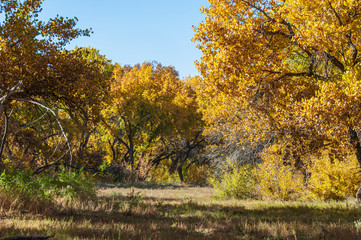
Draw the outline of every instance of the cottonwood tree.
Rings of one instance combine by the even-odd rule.
[[[91,31],[74,28],[78,19],[69,19],[58,16],[45,22],[40,20],[38,15],[42,12],[42,0],[26,0],[22,1],[12,0],[0,0],[0,14],[2,18],[0,25],[0,112],[3,133],[0,142],[0,160],[7,139],[11,114],[18,106],[18,102],[35,105],[44,109],[55,118],[56,114],[50,106],[66,106],[76,111],[80,106],[90,103],[97,106],[97,95],[92,91],[98,87],[99,72],[94,71],[78,53],[64,50],[64,46],[71,40],[80,36],[88,36]],[[62,133],[63,141],[68,139],[57,119],[58,128]]]
[[[222,118],[235,113],[240,120],[241,125],[250,132],[256,132],[254,139],[263,138],[263,134],[258,135],[260,129],[264,128],[279,140],[292,142],[298,153],[314,151],[325,145],[335,149],[352,148],[356,153],[358,160],[361,166],[361,148],[357,134],[361,121],[361,86],[360,40],[361,32],[361,4],[358,0],[344,1],[309,1],[293,0],[289,1],[257,0],[209,0],[210,7],[202,10],[206,16],[205,21],[198,26],[194,38],[203,54],[201,60],[197,65],[206,86],[206,95],[218,94],[214,101],[227,102],[210,110],[208,114]],[[226,112],[223,106],[234,105],[238,111]]]
[[[129,166],[132,173],[138,173],[145,164],[148,168],[144,174],[146,176],[149,167],[158,165],[162,161],[168,158],[176,153],[176,150],[170,145],[181,138],[186,139],[191,139],[191,136],[194,132],[195,126],[200,120],[195,99],[194,94],[188,86],[178,78],[178,74],[173,67],[162,66],[161,64],[147,62],[133,67],[119,67],[114,70],[114,81],[111,87],[111,95],[112,101],[107,110],[104,111],[104,118],[107,119],[105,123],[110,132],[109,145],[111,149],[113,163],[120,162],[126,163]]]
[[[84,98],[83,101],[79,101],[76,106],[76,110],[71,106],[64,105],[62,109],[69,118],[63,117],[64,128],[68,133],[72,148],[74,152],[74,156],[77,164],[83,167],[95,169],[102,163],[104,151],[100,147],[101,138],[99,130],[99,124],[102,117],[101,112],[107,105],[110,101],[109,92],[112,79],[113,70],[116,65],[112,64],[111,60],[107,59],[105,55],[101,55],[99,50],[90,47],[84,48],[76,48],[72,52],[85,61],[84,67],[92,74],[87,76],[88,78],[82,82],[83,94],[79,98]]]

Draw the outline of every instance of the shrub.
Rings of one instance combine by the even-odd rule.
[[[183,171],[184,178],[184,182],[186,183],[197,184],[206,184],[209,176],[212,175],[212,168],[208,165],[199,165],[193,164],[191,165]]]
[[[45,177],[40,180],[33,178],[30,172],[22,171],[9,170],[3,172],[0,176],[0,197],[1,207],[7,209],[18,210],[22,211],[24,210],[28,211],[37,212],[51,210],[51,201],[53,200],[53,196],[49,190],[43,183],[47,181]]]
[[[35,212],[44,212],[53,208],[53,201],[55,197],[64,197],[73,200],[84,200],[95,196],[96,192],[95,188],[90,179],[85,178],[83,175],[82,170],[70,173],[63,168],[61,172],[54,177],[48,175],[34,176],[28,171],[6,170],[0,174],[0,204],[2,208],[17,210],[23,211],[23,210]]]
[[[306,196],[306,189],[304,183],[304,177],[302,173],[293,167],[289,165],[285,165],[283,161],[280,156],[271,152],[266,152],[263,156],[264,162],[258,166],[255,170],[255,174],[257,187],[257,192],[261,198],[266,199],[294,200],[297,200]]]
[[[319,157],[315,157],[310,159],[309,167],[310,177],[308,183],[308,187],[311,193],[311,197],[318,199],[327,200],[331,199],[338,200],[342,200],[350,196],[354,196],[355,193],[358,187],[359,179],[359,175],[356,173],[359,171],[358,166],[359,168],[358,162],[355,156],[353,155],[346,156],[345,159],[333,159],[331,160],[327,152],[325,152]]]
[[[255,189],[254,181],[254,177],[251,165],[240,165],[233,161],[228,159],[218,168],[218,174],[209,179],[209,182],[215,189],[214,197],[219,198],[232,198],[243,199],[254,196],[254,187]]]
[[[162,183],[177,182],[179,179],[178,174],[175,172],[172,173],[172,175],[169,171],[171,165],[171,161],[172,160],[168,159],[162,162],[157,166],[150,169],[147,179],[149,181],[156,183]]]
[[[90,178],[84,177],[82,169],[74,171],[70,173],[64,168],[63,168],[54,180],[53,184],[54,193],[58,196],[69,198],[71,200],[86,200],[92,198],[96,195],[96,190]]]

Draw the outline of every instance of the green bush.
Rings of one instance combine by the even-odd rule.
[[[211,185],[215,188],[215,192],[214,196],[217,198],[232,198],[243,199],[247,198],[254,197],[254,190],[255,186],[253,173],[252,170],[252,166],[248,165],[243,165],[241,166],[231,160],[227,159],[223,165],[219,169],[218,176],[211,177],[209,181]]]
[[[82,169],[69,173],[64,167],[54,180],[53,187],[57,196],[65,197],[73,200],[77,199],[82,200],[90,199],[96,195],[96,191],[95,187],[90,179],[83,176],[83,171]]]
[[[76,171],[70,173],[64,169],[63,169],[54,177],[48,175],[34,176],[29,171],[7,170],[3,171],[0,175],[0,205],[4,208],[11,208],[19,210],[37,211],[43,208],[51,208],[55,197],[63,197],[72,200],[85,200],[94,197],[96,194],[95,186],[92,184],[91,180],[84,177],[82,170]]]
[[[52,199],[52,195],[50,191],[49,192],[49,187],[46,186],[46,182],[49,181],[47,177],[44,177],[37,179],[32,176],[30,172],[22,171],[9,170],[3,172],[0,176],[0,187],[1,191],[12,196],[18,196],[22,198],[30,198],[38,200],[51,201]]]
[[[44,183],[47,181],[44,177],[40,180],[33,177],[30,172],[10,170],[0,173],[0,208],[15,211],[23,211],[39,213],[40,212],[50,212],[54,209],[52,201],[54,197],[47,187],[44,187]]]

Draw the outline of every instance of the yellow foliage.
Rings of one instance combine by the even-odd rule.
[[[226,159],[219,168],[218,174],[214,174],[209,178],[209,182],[215,189],[214,197],[219,198],[235,198],[242,199],[250,197],[254,197],[254,190],[255,186],[254,177],[251,166],[247,165],[240,166],[237,162],[233,161],[230,159]]]
[[[314,141],[324,144],[352,148],[354,144],[350,144],[350,133],[359,127],[361,122],[361,95],[360,80],[361,66],[359,52],[361,45],[361,14],[361,5],[359,1],[352,0],[348,1],[324,0],[315,1],[295,0],[288,1],[256,0],[231,1],[227,0],[209,0],[209,6],[201,10],[206,16],[195,30],[194,41],[198,42],[198,47],[202,52],[202,59],[196,64],[203,79],[199,80],[203,96],[199,99],[205,107],[204,117],[210,128],[222,127],[232,122],[246,132],[244,139],[252,141],[265,140],[265,132],[272,132],[272,137],[283,139],[289,136],[298,140],[299,148],[306,146],[316,147]]]
[[[355,156],[349,156],[345,159],[341,160],[337,159],[333,159],[332,162],[327,153],[323,153],[321,157],[315,158],[310,158],[309,168],[310,178],[308,182],[308,187],[311,193],[312,198],[325,200],[329,199],[342,200],[349,196],[354,196],[359,184],[360,178],[359,174],[357,173],[359,170],[358,166],[358,162]]]
[[[183,172],[184,177],[184,181],[187,183],[199,184],[203,184],[207,182],[208,177],[212,175],[213,174],[213,170],[210,166],[206,165],[202,165],[200,166],[192,164],[191,166],[184,170],[184,174]]]
[[[166,183],[176,181],[177,177],[175,173],[171,174],[169,172],[169,168],[171,164],[171,160],[169,159],[164,161],[155,168],[151,168],[148,174],[147,180],[157,183]]]
[[[191,137],[198,131],[201,121],[201,117],[197,110],[197,106],[193,90],[179,79],[177,71],[171,66],[167,67],[160,64],[150,63],[145,62],[132,67],[126,66],[122,68],[117,67],[113,70],[114,80],[111,85],[110,94],[112,101],[108,108],[103,110],[104,123],[110,134],[110,138],[117,142],[114,145],[117,160],[130,163],[134,169],[142,155],[148,155],[151,163],[165,147],[164,144],[168,139],[180,136],[184,138]]]
[[[295,200],[305,197],[306,189],[304,185],[304,178],[302,173],[298,171],[293,167],[289,165],[285,165],[283,159],[278,155],[271,152],[266,152],[263,157],[264,157],[264,162],[257,167],[254,172],[255,174],[256,181],[258,193],[262,199],[268,199]]]

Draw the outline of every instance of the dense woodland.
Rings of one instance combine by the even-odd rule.
[[[196,63],[200,76],[181,79],[173,66],[164,66],[156,62],[145,62],[132,66],[116,64],[92,47],[66,50],[65,46],[73,39],[91,35],[91,29],[80,30],[76,26],[77,19],[70,19],[59,16],[45,21],[39,19],[42,0],[1,0],[0,11],[3,18],[0,27],[0,162],[2,187],[6,190],[8,178],[22,174],[36,180],[48,176],[79,174],[88,179],[107,182],[181,182],[214,185],[219,197],[291,199],[342,199],[354,195],[360,182],[361,146],[359,141],[361,117],[361,65],[359,52],[361,41],[361,4],[357,1],[309,1],[209,0],[210,7],[202,10],[206,19],[196,27],[193,40],[202,52],[202,58]]]
[[[359,0],[293,0],[287,1],[265,0],[208,0],[210,6],[201,10],[205,18],[194,30],[193,40],[203,55],[196,63],[200,76],[180,78],[176,68],[156,62],[144,62],[132,66],[115,63],[97,49],[89,47],[68,48],[66,44],[79,37],[91,37],[92,29],[77,29],[77,19],[58,16],[44,20],[40,18],[43,0],[0,0],[0,239],[163,239],[361,239],[360,185],[361,149],[361,4]]]

